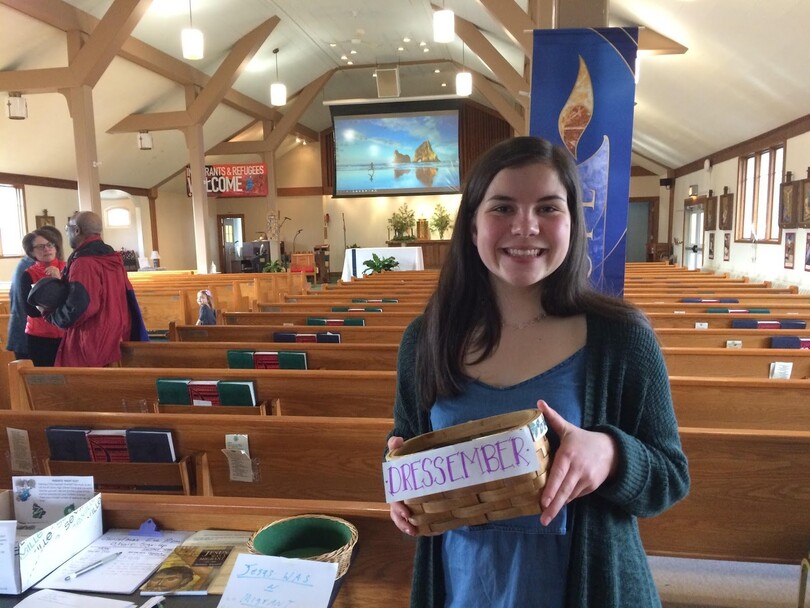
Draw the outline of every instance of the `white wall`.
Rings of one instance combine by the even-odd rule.
[[[796,285],[803,291],[810,293],[810,271],[805,271],[804,266],[808,229],[798,228],[786,232],[796,232],[796,244],[794,269],[784,269],[784,231],[781,232],[779,242],[775,244],[763,243],[735,242],[732,231],[730,258],[728,262],[723,261],[722,247],[724,231],[715,230],[715,260],[708,260],[708,253],[704,257],[704,269],[736,276],[746,276],[756,281],[772,281],[775,286]],[[708,172],[700,171],[678,178],[675,185],[673,228],[673,237],[683,240],[683,201],[688,197],[688,185],[701,184],[701,194],[705,194],[710,189],[717,195],[722,194],[724,186],[729,186],[729,192],[735,193],[735,207],[737,203],[737,172],[738,162],[736,158],[717,164]],[[810,132],[786,141],[785,170],[794,172],[794,180],[804,178],[810,161]],[[682,247],[675,247],[678,257],[680,263],[683,259]],[[704,236],[704,243],[708,251],[708,231]]]

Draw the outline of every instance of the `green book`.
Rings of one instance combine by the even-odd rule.
[[[220,380],[217,385],[221,406],[253,406],[257,405],[255,382],[251,380],[245,381],[232,381]]]
[[[157,378],[156,385],[158,400],[159,404],[186,405],[191,405],[191,400],[188,389],[188,385],[191,380],[179,378]]]
[[[383,312],[383,309],[378,307],[340,307],[336,306],[331,308],[331,312]]]
[[[253,354],[253,366],[257,369],[307,369],[307,358],[305,352],[291,351],[255,351]]]
[[[306,323],[309,326],[324,326],[322,325],[333,326],[341,325],[348,326],[364,326],[366,321],[362,318],[352,318],[338,319],[314,317],[308,317]]]
[[[305,352],[283,351],[278,351],[279,369],[299,369],[304,370],[308,369],[307,362],[307,355]]]
[[[250,369],[254,368],[254,351],[250,350],[227,350],[227,359],[228,367],[234,369]]]

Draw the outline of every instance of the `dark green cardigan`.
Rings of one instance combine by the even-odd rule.
[[[583,428],[608,433],[615,439],[619,450],[619,465],[615,477],[594,492],[571,503],[569,513],[573,514],[572,543],[566,606],[570,608],[647,608],[661,605],[640,539],[636,518],[653,516],[670,507],[688,493],[689,483],[687,460],[682,450],[673,408],[666,367],[652,330],[635,324],[587,315],[587,355]],[[406,329],[400,346],[393,434],[407,439],[431,430],[429,412],[419,408],[414,375],[415,349],[423,320],[420,316]],[[444,604],[444,588],[441,562],[441,536],[418,538],[414,568],[411,601],[412,608],[441,608]]]

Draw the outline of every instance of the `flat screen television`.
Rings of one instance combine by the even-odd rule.
[[[459,106],[456,100],[423,101],[409,102],[332,106],[335,143],[335,197],[358,197],[457,193],[460,189],[459,152]]]

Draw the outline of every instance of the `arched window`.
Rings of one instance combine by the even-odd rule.
[[[131,210],[125,207],[111,207],[106,210],[106,225],[115,228],[128,227],[132,224]]]

